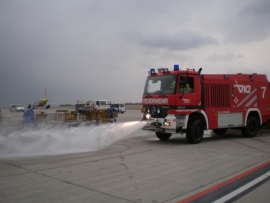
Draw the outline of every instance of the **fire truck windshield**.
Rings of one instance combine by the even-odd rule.
[[[176,81],[177,76],[175,75],[165,75],[163,76],[159,76],[151,77],[147,78],[144,90],[144,94],[173,94],[175,93]]]

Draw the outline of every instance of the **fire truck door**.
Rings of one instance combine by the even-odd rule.
[[[176,102],[177,108],[196,108],[199,106],[200,102],[200,90],[199,77],[189,76],[179,76],[178,82],[178,86],[176,94]]]

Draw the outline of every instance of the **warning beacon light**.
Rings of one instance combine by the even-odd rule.
[[[150,71],[147,73],[151,74],[155,74],[155,68],[150,68]]]
[[[174,67],[175,72],[176,70],[180,70],[180,68],[178,64],[175,64]]]

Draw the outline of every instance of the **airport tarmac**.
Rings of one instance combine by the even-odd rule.
[[[127,110],[125,114],[120,114],[116,123],[93,126],[89,126],[89,131],[85,126],[81,127],[54,129],[47,129],[39,132],[23,131],[4,136],[0,133],[0,202],[33,202],[38,203],[53,202],[112,202],[123,203],[132,202],[155,203],[164,202],[168,203],[177,202],[269,202],[270,196],[269,192],[270,184],[269,178],[270,164],[270,134],[266,131],[261,131],[256,138],[245,138],[237,131],[229,131],[225,136],[218,136],[206,131],[202,143],[194,145],[188,143],[184,135],[175,135],[168,141],[159,141],[152,132],[141,131],[141,114],[139,110]],[[8,153],[16,147],[18,153],[10,157]],[[47,155],[38,152],[48,150],[56,153]],[[65,148],[67,153],[57,153],[57,149]],[[90,147],[88,151],[79,152],[81,148],[85,150],[86,145]],[[12,113],[19,117],[20,113]],[[21,141],[13,145],[13,141]],[[28,150],[31,154],[23,154]],[[44,134],[45,138],[40,137]]]

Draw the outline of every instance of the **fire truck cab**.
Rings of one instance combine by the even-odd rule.
[[[212,130],[217,134],[225,134],[229,128],[241,129],[243,135],[247,137],[252,137],[256,136],[260,127],[268,122],[270,115],[270,84],[265,75],[261,74],[201,74],[201,67],[198,72],[194,69],[180,70],[179,65],[174,65],[174,70],[169,71],[168,68],[150,69],[145,85],[142,101],[142,120],[147,123],[141,130],[146,130],[155,131],[157,137],[162,140],[167,140],[171,137],[172,133],[186,133],[186,137],[189,143],[197,144],[201,142],[203,138],[204,130]]]

